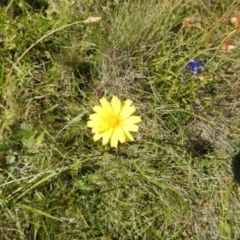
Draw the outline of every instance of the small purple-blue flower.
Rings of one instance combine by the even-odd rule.
[[[203,61],[199,61],[191,60],[188,62],[188,65],[191,69],[194,75],[195,75],[197,74],[199,69],[204,68],[204,64]]]

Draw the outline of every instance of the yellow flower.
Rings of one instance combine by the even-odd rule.
[[[102,138],[103,145],[105,145],[110,141],[111,147],[117,147],[119,141],[122,143],[126,141],[134,141],[134,139],[130,133],[130,131],[134,132],[138,132],[139,127],[135,124],[141,122],[141,118],[138,116],[131,116],[136,110],[134,106],[132,106],[132,101],[128,99],[122,104],[118,97],[112,96],[111,104],[104,98],[100,99],[101,106],[93,106],[94,113],[90,115],[90,119],[87,123],[88,127],[92,128],[93,137],[94,141],[96,141]]]

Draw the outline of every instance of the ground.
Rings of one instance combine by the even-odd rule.
[[[143,0],[122,1],[106,0],[99,1],[79,0],[72,1],[64,0],[24,0],[20,1],[1,1],[0,6],[0,207],[0,239],[30,239],[68,240],[79,239],[130,239],[153,239],[240,239],[240,199],[239,195],[240,173],[240,100],[240,72],[239,57],[240,5],[238,1],[230,0],[203,1]],[[136,109],[135,114],[142,117],[138,132],[132,133],[135,141],[119,144],[116,149],[99,141],[94,142],[92,131],[86,126],[94,107],[104,96],[109,102],[114,95],[123,101],[131,99]],[[196,74],[188,63],[192,60],[201,61],[205,68],[198,69]]]

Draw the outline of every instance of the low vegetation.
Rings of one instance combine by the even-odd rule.
[[[108,0],[97,1],[93,0],[34,0],[11,1],[0,2],[0,189],[0,239],[13,239],[28,240],[47,239],[51,240],[108,239],[147,239],[240,239],[240,200],[239,195],[240,173],[240,71],[239,56],[240,6],[239,1],[229,0],[200,1],[180,0],[145,1],[139,0],[126,1]],[[139,131],[133,134],[134,142],[119,144],[116,149],[99,141],[94,142],[91,129],[86,126],[94,107],[104,97],[110,101],[113,95],[124,101],[131,98],[136,109],[135,115],[142,116]],[[188,64],[192,59],[203,62],[204,68],[198,69],[196,75]]]

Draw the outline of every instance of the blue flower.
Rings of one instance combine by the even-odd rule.
[[[199,61],[191,60],[188,62],[188,65],[191,69],[192,70],[194,75],[196,75],[198,73],[198,69],[200,69],[204,67],[204,65],[203,61]]]

